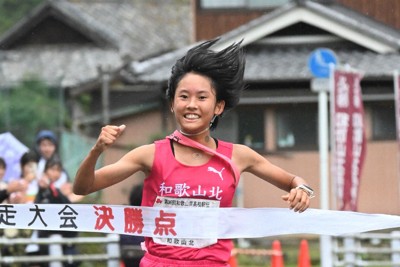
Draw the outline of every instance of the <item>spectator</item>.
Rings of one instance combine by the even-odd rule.
[[[48,130],[43,130],[38,133],[36,140],[36,150],[39,157],[37,169],[37,176],[39,180],[42,177],[45,165],[47,160],[54,156],[59,157],[58,150],[58,140],[56,136],[52,131]],[[69,182],[69,177],[67,173],[63,167],[62,171],[61,176],[55,183],[55,187],[61,189],[62,192],[69,198],[71,202],[77,202],[79,201],[84,197],[73,194],[72,189],[72,183]]]
[[[23,181],[18,180],[14,180],[8,183],[4,182],[3,179],[6,169],[7,166],[4,159],[0,157],[0,203],[1,203],[6,200],[9,200],[9,202],[16,203],[21,203],[22,201],[19,195],[20,193],[25,191],[27,187],[27,184]],[[11,197],[14,193],[13,201],[10,201]]]
[[[36,139],[36,145],[35,149],[38,154],[39,158],[37,172],[37,176],[40,180],[43,174],[46,162],[53,156],[58,156],[58,140],[56,136],[53,131],[47,130],[42,130],[37,134]],[[68,174],[63,169],[61,176],[55,184],[56,187],[59,188],[64,184],[68,182],[69,180]]]
[[[56,182],[62,177],[62,173],[63,169],[61,161],[57,156],[53,156],[47,160],[44,171],[44,175],[38,180],[39,189],[35,199],[35,203],[46,204],[67,204],[71,203],[68,197],[63,194],[60,189],[55,186]],[[63,237],[75,237],[79,234],[77,232],[67,231],[49,231],[41,230],[37,232],[39,238],[46,238],[52,235],[59,234]],[[76,254],[76,247],[70,244],[62,245],[63,253],[65,255],[69,255]],[[49,249],[47,245],[39,245],[39,251],[31,254],[42,255],[48,255]],[[79,266],[79,263],[75,262],[67,262],[62,265],[65,267],[72,267]],[[48,263],[41,263],[34,266],[47,267]]]
[[[7,185],[4,181],[3,179],[5,175],[6,169],[7,166],[5,161],[4,158],[0,157],[0,190],[2,190],[6,189]]]
[[[30,151],[23,154],[20,160],[21,172],[21,179],[23,179],[28,185],[27,189],[25,193],[24,200],[25,203],[33,203],[35,198],[38,191],[37,177],[38,159],[37,155],[34,152]]]
[[[63,194],[55,185],[57,181],[61,178],[62,174],[62,163],[60,159],[56,156],[54,156],[47,160],[44,171],[44,173],[38,181],[39,189],[35,199],[35,203],[41,203],[45,204],[50,203],[70,203],[68,197]]]

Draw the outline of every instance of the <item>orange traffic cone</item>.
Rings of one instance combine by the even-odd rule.
[[[271,257],[271,267],[284,267],[284,263],[283,254],[281,249],[281,245],[279,240],[274,240],[272,244],[273,255]]]
[[[229,259],[228,263],[230,267],[238,267],[236,257],[236,252],[237,251],[233,250],[230,258]]]
[[[298,267],[311,267],[311,262],[309,253],[309,249],[307,240],[303,239],[304,240],[301,240],[299,252],[298,259]]]

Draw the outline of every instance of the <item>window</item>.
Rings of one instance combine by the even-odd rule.
[[[317,149],[318,145],[318,111],[316,105],[295,105],[281,106],[276,109],[276,146],[278,150],[309,149]]]
[[[277,106],[275,110],[272,114],[275,114],[275,122],[269,122],[274,124],[275,138],[272,136],[268,137],[275,139],[275,146],[277,150],[316,150],[318,147],[318,109],[317,104],[311,104],[294,104]],[[266,151],[266,136],[265,134],[266,120],[265,116],[266,112],[266,106],[239,106],[231,113],[227,113],[220,121],[216,131],[212,135],[218,138],[221,137],[227,141],[244,144],[258,151]]]
[[[265,150],[264,133],[264,109],[261,107],[252,107],[240,106],[237,108],[238,120],[239,143],[244,144],[256,150]]]
[[[279,6],[287,3],[291,1],[289,0],[200,0],[200,4],[203,9],[220,9],[243,8],[256,9],[263,8],[271,8]]]
[[[395,115],[394,102],[389,103],[387,102],[385,103],[377,103],[370,106],[371,110],[372,130],[372,140],[396,140],[396,128]]]

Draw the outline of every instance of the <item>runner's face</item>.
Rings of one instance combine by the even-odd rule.
[[[224,105],[224,101],[217,102],[215,89],[212,87],[211,80],[204,76],[192,73],[188,73],[180,81],[177,86],[174,99],[172,104],[172,108],[174,112],[177,123],[178,123],[183,131],[187,133],[197,133],[207,128],[215,113],[217,116],[223,112]]]

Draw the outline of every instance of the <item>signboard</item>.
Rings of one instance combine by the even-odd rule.
[[[308,66],[313,76],[317,78],[329,78],[330,74],[330,66],[331,64],[336,65],[337,63],[337,59],[335,54],[332,50],[325,48],[319,48],[312,52],[309,58],[308,62]]]
[[[0,134],[0,157],[4,158],[7,165],[5,176],[3,178],[4,182],[8,182],[15,179],[19,179],[21,174],[20,163],[20,159],[24,153],[28,151],[28,147],[27,147],[16,138],[9,132],[4,133]]]
[[[336,182],[339,205],[341,210],[347,210],[356,211],[361,172],[366,150],[366,144],[364,118],[364,111],[362,99],[360,82],[362,77],[360,73],[353,71],[347,71],[335,70],[333,75],[334,83],[332,95],[332,113],[331,115],[333,135],[333,176]]]

